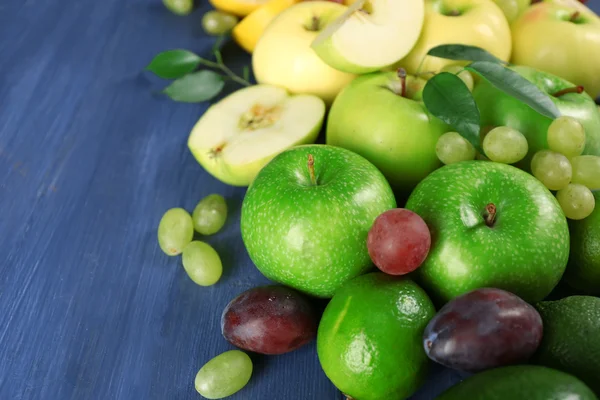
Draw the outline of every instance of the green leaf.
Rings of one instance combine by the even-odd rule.
[[[477,149],[481,149],[479,136],[480,128],[480,114],[478,108],[472,95],[468,88],[462,80],[454,74],[443,72],[436,75],[428,81],[423,91],[423,100],[429,112],[450,126],[457,132],[466,139]]]
[[[465,68],[478,74],[500,90],[524,103],[539,113],[545,116],[553,119],[561,115],[558,109],[548,94],[544,93],[534,84],[516,72],[510,69],[496,63],[483,61],[476,61],[465,67]]]
[[[429,50],[428,55],[447,59],[463,61],[486,61],[504,64],[506,63],[484,49],[475,46],[456,44],[438,45]]]
[[[187,50],[175,49],[159,53],[150,63],[145,69],[154,73],[158,76],[165,79],[176,79],[182,77],[197,68],[201,62],[201,58],[197,55]]]
[[[215,72],[208,70],[204,70],[197,72],[188,74],[182,78],[176,80],[162,91],[162,92],[175,101],[191,103],[207,101],[213,98],[220,93],[224,85],[223,77]]]

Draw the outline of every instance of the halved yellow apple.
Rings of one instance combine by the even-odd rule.
[[[322,60],[332,67],[345,72],[358,74],[372,72],[392,65],[407,55],[416,44],[423,26],[425,10],[424,0],[357,0],[352,3],[343,14],[325,28],[312,43],[312,47]]]
[[[269,0],[208,0],[216,9],[233,14],[238,16],[243,17],[249,14],[260,7]]]
[[[194,126],[188,139],[188,146],[196,159],[211,175],[225,183],[235,186],[248,186],[259,172],[271,159],[284,150],[299,144],[314,143],[322,126],[325,114],[325,103],[319,97],[312,95],[291,95],[281,87],[269,85],[254,85],[237,91],[211,106]]]
[[[236,25],[232,31],[232,36],[239,45],[248,52],[252,53],[260,37],[269,23],[280,13],[287,8],[303,0],[269,0],[268,2],[252,12]]]

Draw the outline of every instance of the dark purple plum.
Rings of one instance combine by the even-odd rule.
[[[467,293],[454,299],[442,307],[426,328],[424,334],[424,348],[429,358],[438,363],[453,369],[468,372],[476,372],[488,369],[527,361],[539,346],[543,332],[543,325],[541,317],[536,309],[514,294],[503,290],[491,288],[482,288]]]
[[[307,299],[297,291],[283,286],[269,285],[248,290],[233,299],[226,307],[222,315],[221,324],[222,333],[225,339],[232,344],[242,349],[263,354],[283,354],[297,349],[315,338],[318,324],[316,315]]]

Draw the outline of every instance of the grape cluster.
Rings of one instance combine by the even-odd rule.
[[[577,119],[563,115],[552,122],[547,131],[548,148],[536,152],[531,159],[531,173],[550,190],[556,192],[556,197],[566,217],[575,220],[584,219],[592,213],[595,207],[595,200],[591,190],[600,190],[600,157],[591,155],[582,155],[586,143],[585,129]],[[506,126],[499,126],[487,131],[482,131],[482,144],[483,154],[479,154],[473,145],[457,132],[447,132],[439,138],[436,147],[436,155],[442,163],[449,164],[477,159],[509,164],[515,164],[524,160],[529,151],[527,139],[521,132]]]
[[[222,265],[220,257],[211,245],[202,241],[193,240],[195,231],[203,235],[211,235],[217,233],[225,224],[227,217],[227,206],[224,198],[217,194],[212,194],[199,201],[191,216],[184,208],[174,208],[167,211],[161,219],[158,229],[158,243],[164,253],[170,256],[182,255],[182,264],[189,277],[197,284],[203,286],[211,286],[218,282],[222,274]]]

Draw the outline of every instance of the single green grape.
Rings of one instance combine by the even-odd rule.
[[[476,155],[476,151],[472,144],[463,137],[458,132],[447,132],[440,136],[436,145],[436,154],[440,161],[441,161],[445,164],[450,164],[463,161],[473,160]]]
[[[547,135],[548,146],[550,150],[560,153],[569,158],[581,155],[585,147],[586,139],[584,127],[582,125],[577,119],[566,116],[562,116],[555,119],[548,128]]]
[[[185,270],[190,278],[197,284],[201,286],[211,286],[218,282],[222,274],[222,263],[218,254],[212,246],[204,242],[198,241],[193,241],[184,248],[182,255],[182,262]]]
[[[208,12],[204,14],[201,21],[203,29],[206,33],[210,35],[217,36],[223,35],[227,33],[232,30],[239,21],[238,17],[221,11],[214,10]]]
[[[194,229],[192,219],[189,213],[185,210],[181,208],[174,208],[167,211],[163,216],[160,221],[158,229],[158,240],[160,248],[168,255],[173,256],[177,255],[183,252],[184,248],[193,240]]]
[[[493,0],[497,4],[504,14],[506,18],[509,23],[513,22],[519,15],[520,11],[519,6],[517,0]]]
[[[184,16],[189,15],[192,11],[194,7],[194,0],[163,0],[163,3],[168,10],[175,14]]]
[[[548,150],[541,150],[534,154],[531,163],[531,168],[533,175],[545,185],[549,190],[559,190],[564,188],[570,183],[572,176],[572,167],[568,159],[562,154]]]
[[[584,155],[572,158],[571,161],[573,172],[572,183],[576,183],[584,185],[592,190],[600,190],[600,157],[591,155]]]
[[[569,184],[567,187],[557,192],[556,197],[566,217],[573,220],[580,220],[589,216],[593,211],[595,207],[595,199],[593,194],[590,189],[583,185],[579,184]]]
[[[483,141],[483,149],[486,155],[490,160],[501,163],[512,164],[522,160],[528,154],[528,144],[527,140],[523,134],[516,130],[505,126],[500,126],[489,131],[486,135]]]
[[[230,350],[219,355],[210,360],[200,369],[195,378],[195,387],[198,393],[208,399],[220,399],[232,395],[242,389],[249,381],[252,375],[253,365],[249,356],[245,353],[239,350]]]
[[[454,64],[455,65],[448,65],[442,68],[440,72],[448,72],[457,75],[465,84],[470,91],[472,91],[474,86],[474,79],[471,73],[462,66]]]
[[[211,194],[202,199],[196,206],[192,214],[194,229],[199,233],[203,235],[211,235],[217,233],[224,225],[226,221],[228,212],[227,204],[223,196],[216,194]]]

